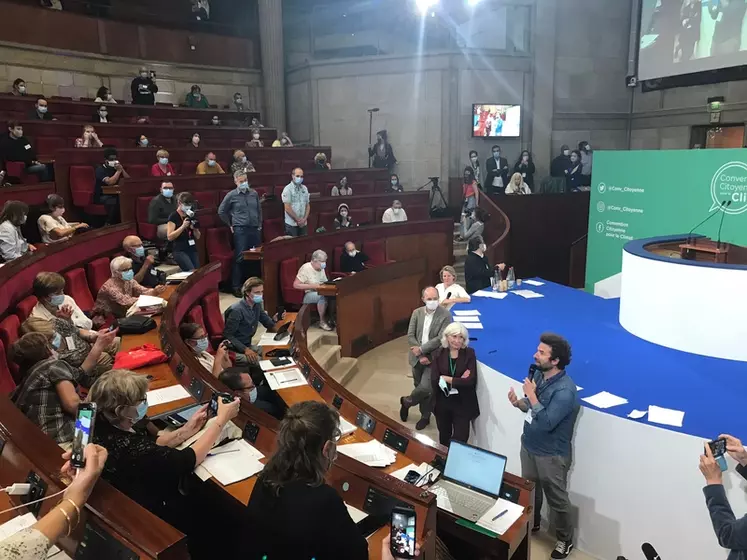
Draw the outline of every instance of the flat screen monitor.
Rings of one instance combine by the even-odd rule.
[[[505,137],[519,137],[521,129],[521,105],[482,104],[474,104],[472,114],[472,137],[496,138]]]

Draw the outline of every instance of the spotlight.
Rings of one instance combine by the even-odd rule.
[[[416,5],[421,14],[424,15],[428,12],[429,9],[437,5],[440,0],[415,0]]]

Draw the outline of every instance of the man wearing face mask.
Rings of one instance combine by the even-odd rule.
[[[289,236],[295,237],[307,235],[308,231],[308,218],[310,211],[310,199],[307,187],[303,184],[304,176],[303,169],[297,168],[293,170],[291,182],[283,189],[281,197],[284,207],[285,234]]]
[[[345,250],[340,259],[340,272],[353,274],[365,270],[365,263],[370,259],[367,255],[356,249],[355,243],[351,241],[345,243]]]
[[[25,166],[25,173],[38,175],[40,181],[45,182],[54,180],[53,167],[38,161],[36,152],[32,144],[23,134],[23,126],[17,121],[10,121],[8,124],[8,134],[0,138],[0,160],[7,162],[23,162]],[[20,178],[13,178],[12,182],[16,182],[20,183]]]
[[[119,199],[118,195],[107,195],[103,193],[103,187],[107,186],[111,187],[119,184],[120,179],[129,179],[130,177],[121,164],[118,159],[118,154],[116,148],[110,146],[104,149],[104,163],[96,168],[95,175],[94,195],[93,202],[96,204],[103,204],[106,208],[107,212],[106,225],[114,224],[119,222]]]
[[[550,172],[550,177],[543,180],[540,186],[540,193],[565,193],[567,177],[572,167],[570,155],[571,151],[568,145],[563,145],[558,156],[551,161]]]
[[[260,148],[264,147],[263,141],[260,138],[260,133],[259,128],[252,128],[252,139],[245,143],[245,148]]]
[[[39,120],[52,121],[57,120],[49,111],[48,104],[47,100],[43,98],[38,99],[34,109],[28,114],[28,120]]]
[[[581,155],[582,171],[582,186],[591,186],[591,180],[593,161],[593,153],[590,145],[588,141],[583,141],[579,143],[579,151]]]
[[[244,110],[244,106],[243,99],[241,94],[237,92],[237,93],[234,94],[233,98],[233,102],[237,112],[243,112]]]
[[[216,115],[214,115],[211,120],[211,125],[216,126],[220,126],[221,123],[219,117]]]
[[[487,174],[484,184],[484,188],[489,192],[496,194],[505,194],[505,188],[508,184],[508,178],[509,168],[507,158],[503,157],[500,146],[496,145],[492,147],[492,157],[486,160],[486,170]]]
[[[233,154],[233,161],[230,168],[230,172],[233,176],[238,171],[242,171],[246,173],[252,173],[257,171],[251,161],[248,160],[246,155],[244,151],[240,150],[236,150]]]
[[[384,212],[382,216],[382,223],[389,223],[404,222],[408,220],[407,215],[404,209],[403,209],[401,201],[397,200],[394,200],[391,207]]]
[[[132,260],[132,269],[134,273],[134,280],[143,286],[149,288],[153,288],[159,285],[158,276],[158,272],[154,265],[156,259],[151,255],[146,255],[142,240],[137,236],[127,236],[123,241],[122,245],[125,255]]]
[[[319,327],[326,331],[332,331],[333,329],[328,323],[326,318],[327,312],[327,300],[325,296],[321,296],[318,292],[319,287],[328,281],[325,271],[328,258],[326,253],[322,250],[315,250],[312,254],[311,261],[304,264],[300,267],[293,284],[293,289],[305,291],[303,303],[310,305],[316,305],[320,320]]]
[[[65,203],[63,198],[56,194],[51,194],[47,196],[46,202],[49,212],[41,215],[38,219],[37,223],[41,237],[43,243],[50,244],[59,242],[71,239],[76,231],[89,228],[88,224],[79,222],[68,223],[63,217],[65,210]]]
[[[101,105],[98,109],[96,113],[94,113],[91,119],[94,123],[99,123],[109,124],[113,122],[109,116],[108,108],[104,105]]]
[[[186,96],[185,102],[187,107],[194,108],[209,108],[209,103],[206,96],[202,95],[200,86],[196,85],[192,85],[190,92]]]
[[[155,94],[159,92],[155,80],[155,72],[149,72],[145,67],[141,67],[139,71],[139,76],[133,79],[131,86],[132,103],[138,105],[155,105]]]
[[[416,430],[422,430],[429,424],[432,411],[432,387],[430,378],[432,353],[441,346],[441,338],[444,330],[451,322],[451,313],[439,304],[439,294],[435,287],[426,287],[422,293],[422,299],[424,306],[417,309],[412,313],[408,329],[408,342],[410,349],[408,356],[408,361],[412,369],[414,389],[409,396],[400,397],[400,417],[403,422],[407,421],[409,410],[412,406],[419,405],[421,417],[416,424]]]
[[[161,184],[160,193],[150,201],[148,208],[148,223],[152,224],[157,226],[157,238],[163,240],[167,239],[167,224],[169,216],[176,211],[176,201],[174,195],[174,186],[170,181],[165,181]]]
[[[225,174],[225,172],[217,161],[216,156],[212,151],[205,156],[205,160],[201,162],[198,165],[196,169],[196,174],[198,175],[221,174]]]
[[[261,371],[256,374],[257,384],[251,373],[240,371],[235,367],[228,370],[222,371],[219,375],[219,380],[243,399],[248,401],[258,408],[266,412],[280,421],[283,417],[287,407],[282,399],[268,385]]]
[[[235,297],[241,297],[241,287],[244,281],[244,272],[245,262],[243,256],[244,251],[261,245],[262,208],[260,199],[257,192],[249,184],[246,171],[241,169],[234,172],[234,181],[237,187],[225,196],[218,208],[218,215],[225,224],[229,226],[234,237],[234,257],[232,273],[233,290]]]
[[[283,318],[278,316],[270,317],[263,307],[263,301],[264,283],[262,279],[257,277],[250,277],[244,284],[241,290],[242,299],[228,308],[224,313],[225,323],[223,336],[232,344],[236,354],[237,363],[257,364],[260,358],[261,348],[252,345],[252,339],[256,333],[259,322],[270,332],[275,332],[275,323]]]

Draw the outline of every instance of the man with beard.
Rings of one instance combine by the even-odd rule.
[[[522,439],[521,457],[522,477],[536,483],[533,533],[540,529],[543,492],[547,497],[550,512],[555,515],[557,542],[555,549],[551,555],[551,559],[562,559],[567,557],[573,549],[573,528],[571,522],[571,508],[567,488],[568,472],[571,464],[573,431],[579,408],[576,385],[566,373],[564,368],[571,362],[571,346],[562,336],[545,332],[541,337],[529,375],[523,382],[524,399],[520,399],[511,387],[508,397],[512,405],[526,414]]]

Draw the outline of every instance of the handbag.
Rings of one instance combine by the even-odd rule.
[[[140,315],[133,315],[118,321],[119,334],[143,334],[156,328],[156,323],[151,317]]]
[[[168,359],[167,355],[154,345],[150,344],[145,344],[127,351],[123,351],[116,354],[113,369],[127,369],[132,370],[147,366],[166,362]]]

